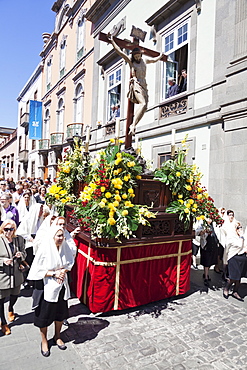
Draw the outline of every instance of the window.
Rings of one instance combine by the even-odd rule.
[[[64,110],[64,102],[62,98],[61,98],[58,103],[57,118],[57,132],[63,132]]]
[[[78,23],[77,34],[77,60],[78,60],[83,56],[84,52],[84,36],[85,22],[83,17],[82,19],[80,19]]]
[[[32,140],[32,150],[35,150],[36,148],[36,140]]]
[[[60,48],[60,79],[65,73],[65,56],[66,44],[66,40],[65,40],[61,43]]]
[[[51,67],[52,65],[51,58],[47,61],[46,72],[46,85],[47,91],[50,90],[51,86]]]
[[[11,165],[10,163],[11,172],[15,171],[14,170],[14,154],[11,154]]]
[[[187,20],[180,24],[175,28],[174,28],[168,33],[163,35],[163,41],[164,45],[163,49],[165,53],[168,57],[167,62],[163,62],[162,83],[162,100],[166,99],[169,86],[168,81],[169,78],[173,78],[179,86],[179,92],[186,91],[187,87],[187,77],[185,77],[184,72],[182,75],[182,70],[186,70],[187,75],[188,57],[188,43],[189,37],[188,33],[189,27],[189,21]]]
[[[32,161],[31,164],[31,177],[35,177],[35,161]]]
[[[158,168],[161,168],[162,164],[167,161],[171,159],[171,153],[167,153],[163,154],[158,154]]]
[[[120,112],[121,92],[121,75],[122,73],[121,68],[119,68],[109,74],[108,77],[108,102],[107,117],[107,121],[115,121],[116,117],[120,117]]]
[[[48,108],[45,112],[44,126],[43,131],[43,137],[44,139],[48,139],[49,137],[50,120],[50,112]]]
[[[34,100],[37,100],[38,91],[36,90],[34,93]]]
[[[83,92],[83,88],[81,83],[79,83],[76,88],[75,91],[75,95],[74,104],[75,102],[74,109],[74,119],[75,123],[82,123],[82,106]]]
[[[22,138],[23,137],[19,136],[19,153],[22,149]]]

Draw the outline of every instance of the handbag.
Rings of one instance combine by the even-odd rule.
[[[29,271],[30,267],[28,263],[24,260],[25,261],[21,261],[19,266],[19,270],[23,273]]]

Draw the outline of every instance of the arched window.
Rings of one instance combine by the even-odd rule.
[[[44,139],[48,139],[49,137],[50,121],[50,112],[48,108],[45,112],[44,126],[43,131],[43,137]]]
[[[75,95],[74,102],[75,103],[74,110],[74,119],[75,123],[82,123],[82,110],[83,92],[83,88],[81,83],[79,83],[76,87],[75,91]]]
[[[57,118],[57,132],[63,132],[64,118],[64,102],[62,98],[60,98],[58,103]]]
[[[84,16],[83,18],[79,20],[78,24],[77,35],[77,60],[78,60],[83,56],[84,52],[84,35],[85,23]]]

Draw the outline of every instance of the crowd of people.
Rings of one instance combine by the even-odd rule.
[[[222,272],[222,278],[225,283],[223,291],[223,297],[228,300],[231,287],[233,287],[232,297],[240,301],[244,300],[239,294],[239,288],[242,277],[247,277],[247,232],[243,233],[243,228],[240,222],[236,220],[233,210],[227,210],[223,207],[219,209],[219,213],[223,220],[223,224],[220,226],[214,224],[210,218],[206,220],[207,225],[206,226],[201,222],[194,225],[195,231],[195,238],[192,243],[192,269],[198,269],[196,262],[196,257],[200,248],[200,262],[204,269],[203,277],[205,286],[209,287],[211,280],[209,274],[209,270],[211,266],[214,266],[214,272],[221,274]]]
[[[60,337],[61,325],[67,325],[68,311],[67,301],[70,296],[70,291],[68,281],[69,272],[73,265],[77,249],[74,239],[81,229],[77,228],[70,234],[65,228],[65,218],[58,215],[54,209],[47,206],[45,196],[47,189],[51,184],[49,178],[44,182],[38,179],[23,179],[15,183],[12,178],[0,181],[0,293],[0,310],[1,330],[4,335],[11,335],[10,325],[16,318],[14,307],[21,289],[21,284],[26,289],[33,288],[34,325],[39,328],[41,336],[41,353],[45,358],[50,355],[47,337],[47,329],[54,321],[54,333],[53,342],[60,350],[65,350],[66,346]],[[8,323],[5,314],[4,303],[8,299]]]

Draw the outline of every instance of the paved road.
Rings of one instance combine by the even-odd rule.
[[[93,315],[75,298],[70,300],[70,328],[63,327],[63,337],[68,347],[66,351],[62,351],[53,345],[51,349],[51,356],[47,358],[42,357],[40,353],[40,339],[38,329],[32,325],[33,315],[30,309],[31,305],[31,292],[23,290],[16,306],[19,316],[12,326],[12,335],[0,337],[0,370],[42,370],[71,370],[75,369],[90,370],[127,370],[137,369],[146,370],[174,370],[193,369],[208,370],[247,369],[247,297],[245,303],[239,302],[231,297],[227,300],[222,297],[222,283],[219,275],[211,270],[211,284],[209,289],[203,286],[202,271],[191,271],[191,289],[186,295],[171,299],[164,300],[135,309],[99,315]],[[240,294],[247,296],[247,280],[241,286]],[[49,338],[53,337],[53,328],[49,327]]]

